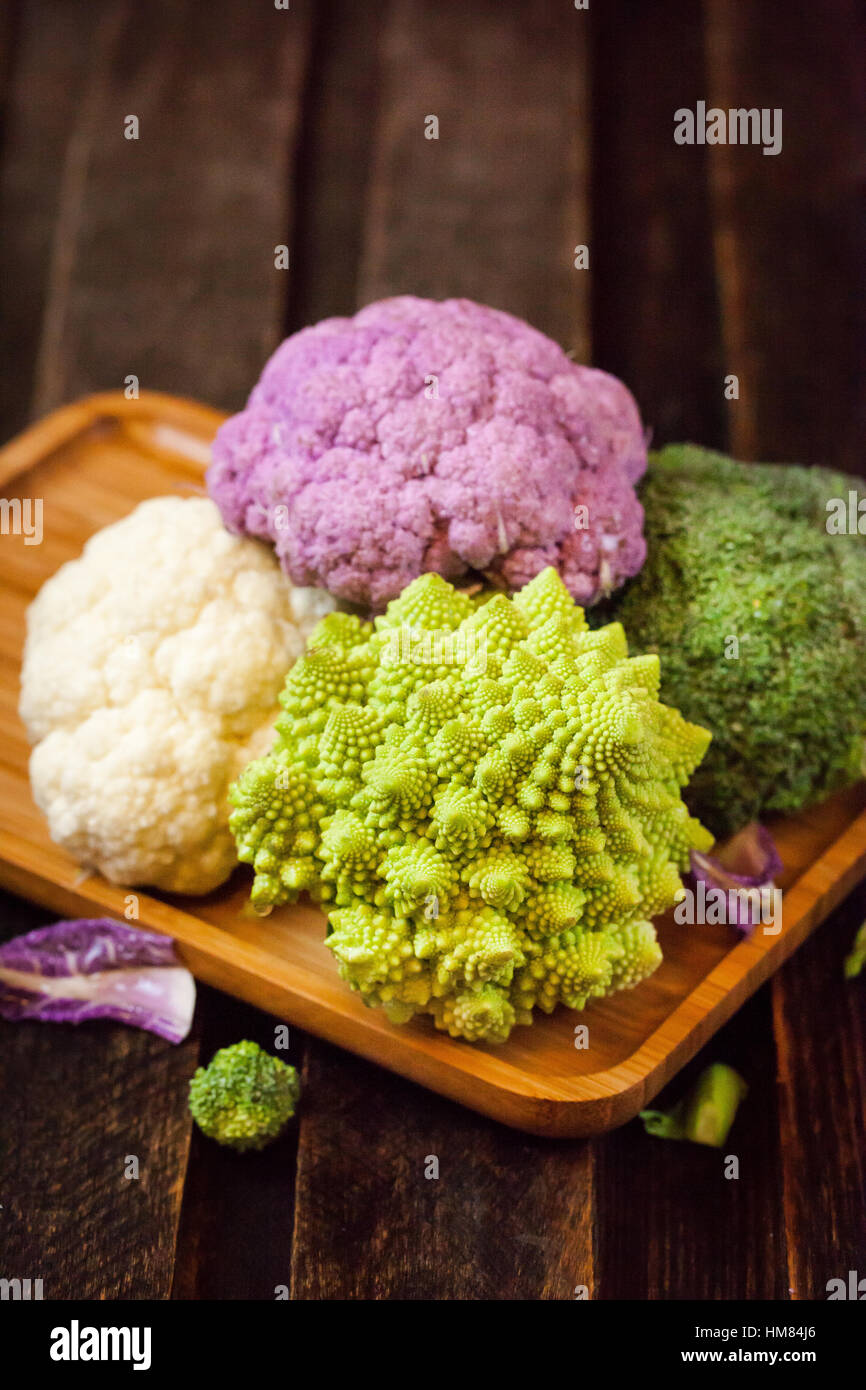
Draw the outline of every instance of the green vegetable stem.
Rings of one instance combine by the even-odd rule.
[[[659,1138],[684,1140],[715,1147],[724,1144],[734,1120],[738,1107],[749,1089],[737,1071],[722,1063],[713,1063],[701,1074],[692,1090],[669,1111],[644,1110],[639,1113],[647,1133]]]
[[[843,969],[846,978],[853,979],[860,975],[866,961],[866,922],[864,922],[858,931],[849,954],[845,958]]]

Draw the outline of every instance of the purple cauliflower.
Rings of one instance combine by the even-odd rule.
[[[644,560],[643,513],[633,487],[646,467],[646,443],[636,403],[614,376],[572,362],[551,339],[509,314],[465,300],[438,302],[403,296],[372,303],[352,318],[330,318],[285,340],[268,362],[245,410],[226,421],[216,437],[208,485],[229,529],[269,540],[294,584],[325,587],[337,597],[378,611],[414,578],[431,569],[450,579],[484,576],[495,585],[518,589],[548,565],[556,566],[574,598],[585,606],[638,572]]]

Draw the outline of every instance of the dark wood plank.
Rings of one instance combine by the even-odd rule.
[[[4,1116],[0,1152],[0,1264],[5,1278],[42,1278],[44,1299],[168,1297],[189,1132],[184,1096],[199,1050],[194,1036],[177,1047],[143,1032],[104,1022],[74,1025],[0,1022],[0,1107]],[[5,938],[51,920],[42,911],[3,894],[1,931]],[[124,1177],[129,1155],[139,1159],[139,1179]]]
[[[320,155],[347,132],[327,100],[331,87],[322,83],[332,61],[330,40],[346,41],[325,16],[304,3],[276,16],[285,31],[273,30],[271,15],[258,15],[249,44],[275,43],[281,52],[268,64],[258,78],[236,71],[234,81],[241,84],[247,128],[242,151],[236,144],[232,153],[248,166],[241,180],[255,179],[257,216],[236,241],[234,217],[221,213],[219,221],[226,243],[221,253],[229,265],[248,329],[245,340],[235,343],[233,304],[224,301],[217,309],[216,342],[226,341],[232,380],[217,403],[228,409],[241,404],[282,333],[347,305],[310,303],[317,289],[328,295],[351,259],[344,243],[330,266],[337,280],[316,278],[318,240],[340,243],[336,186],[360,165],[351,139],[328,167],[331,182],[308,214],[313,195],[308,171],[317,168]],[[261,1154],[234,1155],[193,1132],[186,1178],[172,1297],[176,1299],[272,1299],[290,1284],[297,1121],[282,1138]],[[248,1037],[273,1053],[275,1019],[214,990],[202,990],[198,1012],[202,1029],[200,1060],[205,1064],[218,1048]],[[228,63],[231,26],[241,23],[242,6],[227,7],[221,40],[214,47],[215,60]],[[290,272],[274,271],[272,255],[263,263],[259,253],[280,242],[290,245]],[[302,1068],[306,1041],[300,1030],[291,1029],[292,1049],[281,1058]],[[262,120],[272,122],[261,150],[247,144],[259,138]],[[365,44],[367,36],[358,32],[356,8],[353,37]],[[205,386],[190,390],[192,395],[207,393]],[[243,45],[235,62],[243,63]]]
[[[293,264],[284,329],[288,334],[328,316],[352,314],[356,306],[359,264],[363,249],[364,210],[371,170],[372,136],[378,117],[381,81],[381,34],[387,6],[359,6],[356,0],[317,0],[298,154],[292,174],[292,199],[294,207]]]
[[[555,1143],[513,1132],[322,1043],[310,1044],[306,1073],[307,1097],[300,1135],[292,1293],[298,1299],[496,1300],[526,1298],[571,1299],[580,1284],[594,1291],[593,1200],[593,1146],[588,1143]],[[424,1176],[435,1171],[430,1160],[438,1160],[438,1177]]]
[[[741,399],[729,407],[734,450],[747,457],[804,460],[866,473],[862,447],[866,420],[862,373],[866,333],[860,192],[866,137],[863,119],[862,57],[866,44],[862,13],[845,0],[831,0],[817,13],[801,2],[783,7],[714,0],[708,5],[708,66],[711,100],[720,106],[766,106],[783,110],[783,153],[765,158],[759,150],[717,146],[712,155],[716,211],[716,249],[724,311],[726,361],[741,374]],[[782,1167],[789,1285],[797,1299],[824,1298],[827,1281],[862,1266],[866,1243],[864,1155],[866,1064],[863,981],[845,985],[841,961],[866,910],[862,888],[775,978],[771,986],[778,1065]]]
[[[598,363],[619,372],[637,396],[656,444],[686,438],[723,447],[726,442],[721,329],[715,282],[707,148],[674,143],[674,111],[705,96],[705,35],[700,7],[686,3],[650,3],[638,7],[614,0],[594,14],[595,170],[593,185],[594,239],[598,249],[593,286],[593,337]],[[602,1298],[786,1298],[778,1130],[772,1079],[775,1066],[769,992],[763,989],[660,1097],[661,1104],[679,1096],[700,1070],[714,1060],[725,1060],[740,1068],[752,1091],[725,1152],[740,1155],[741,1178],[725,1179],[723,1157],[713,1151],[651,1139],[637,1122],[606,1137],[600,1147],[598,1186],[599,1288]]]
[[[727,405],[732,448],[737,457],[829,464],[865,476],[866,396],[862,389],[864,343],[866,339],[866,263],[863,256],[862,173],[866,156],[863,69],[866,21],[854,0],[828,0],[817,9],[806,0],[768,4],[761,0],[709,0],[707,7],[707,70],[709,103],[724,108],[780,108],[783,113],[783,149],[779,155],[764,156],[760,148],[725,145],[709,146],[714,194],[714,230],[724,331],[724,370],[740,376],[740,399]]]
[[[780,1159],[774,1084],[774,1056],[768,990],[761,990],[653,1102],[654,1108],[665,1108],[683,1095],[702,1070],[714,1060],[736,1067],[750,1088],[722,1150],[651,1138],[638,1120],[606,1137],[602,1146],[598,1188],[600,1289],[604,1299],[781,1299],[788,1298],[784,1227],[778,1178]],[[726,1178],[726,1159],[733,1154],[739,1161],[739,1178]]]
[[[106,1024],[62,1027],[35,1024],[2,1024],[3,1044],[0,1054],[0,1100],[5,1118],[0,1180],[3,1195],[2,1268],[7,1277],[43,1278],[45,1298],[168,1296],[190,1130],[183,1095],[198,1054],[194,1037],[177,1049],[146,1034]],[[0,386],[0,415],[4,437],[24,424],[32,396],[44,316],[53,313],[52,247],[69,203],[70,167],[78,161],[71,138],[92,70],[113,31],[110,5],[77,7],[34,0],[22,6],[11,60],[2,163],[2,304],[4,328],[15,348]],[[27,903],[2,895],[2,935],[9,937],[50,919]],[[123,1177],[127,1154],[138,1156],[141,1176],[137,1181]]]
[[[62,0],[28,0],[2,8],[4,66],[7,70],[0,179],[0,320],[9,349],[0,379],[0,432],[5,441],[22,428],[29,418],[43,316],[45,312],[52,249],[69,134],[81,106],[103,4],[72,6]]]
[[[585,16],[566,7],[480,3],[468,11],[454,0],[432,9],[414,0],[391,7],[382,41],[369,199],[366,205],[357,304],[390,293],[411,292],[436,298],[465,294],[522,315],[585,357],[588,351],[588,272],[573,270],[571,247],[589,238],[586,175]],[[306,1064],[307,1098],[300,1126],[292,1289],[294,1298],[368,1298],[459,1299],[572,1298],[579,1284],[595,1292],[593,1145],[550,1143],[506,1130],[341,1052],[311,1040]],[[340,244],[332,237],[319,264],[317,282],[325,285]],[[424,139],[427,115],[440,118],[439,141]],[[428,1155],[439,1159],[439,1179],[424,1177]],[[317,291],[317,312],[336,302]],[[344,162],[347,136],[333,158]],[[331,87],[344,85],[332,66]],[[325,163],[325,191],[333,177]]]
[[[279,334],[291,271],[275,268],[275,246],[291,243],[287,185],[277,172],[292,164],[309,41],[309,6],[300,3],[287,11],[220,0],[206,6],[160,3],[141,7],[120,1],[106,6],[81,105],[70,134],[52,256],[50,302],[46,315],[35,392],[34,413],[90,390],[122,386],[128,373],[138,376],[141,386],[200,397],[228,409],[240,407]],[[124,139],[125,118],[138,116],[139,139]]]
[[[782,1142],[781,1149],[788,1259],[788,1284],[795,1299],[826,1299],[828,1281],[836,1277],[847,1281],[848,1270],[856,1269],[863,1278],[866,1239],[866,977],[848,982],[843,977],[843,962],[858,928],[866,918],[866,887],[862,886],[784,968],[772,983],[773,1015],[777,1048]]]
[[[594,363],[622,377],[637,398],[656,446],[691,438],[712,447],[725,447],[725,429],[719,311],[713,269],[706,147],[675,145],[673,111],[701,96],[704,90],[702,9],[690,0],[650,0],[637,6],[625,0],[610,0],[592,9],[593,121],[592,335]]]
[[[274,1299],[276,1289],[290,1286],[294,1180],[298,1121],[293,1121],[284,1135],[261,1153],[236,1154],[209,1141],[194,1128],[186,1177],[172,1297],[178,1299]],[[301,1068],[305,1039],[298,1029],[290,1028],[290,1050],[277,1049],[274,1029],[285,1025],[251,1006],[203,986],[199,989],[200,1060],[205,1065],[218,1049],[248,1038],[289,1064]]]
[[[2,155],[7,131],[11,101],[11,92],[13,63],[13,56],[18,46],[21,16],[18,0],[9,0],[0,13],[0,159]]]
[[[585,60],[588,16],[566,5],[552,6],[543,0],[514,5],[478,0],[470,8],[456,0],[429,6],[422,0],[395,0],[385,34],[370,202],[358,295],[360,303],[389,294],[408,292],[437,298],[467,296],[523,316],[585,361],[588,356],[588,272],[573,268],[573,247],[589,240],[587,162],[589,110]],[[438,117],[439,139],[425,139],[426,117]]]

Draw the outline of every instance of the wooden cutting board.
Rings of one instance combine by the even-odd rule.
[[[785,866],[782,933],[740,939],[726,926],[677,926],[669,916],[658,924],[665,960],[655,975],[636,989],[593,1004],[581,1015],[564,1009],[516,1031],[501,1048],[473,1046],[436,1033],[427,1019],[397,1029],[361,1002],[340,980],[324,941],[324,917],[308,903],[278,910],[265,920],[244,914],[249,872],[240,868],[225,887],[201,900],[137,892],[140,924],[173,936],[180,955],[199,978],[494,1118],[530,1132],[571,1137],[603,1131],[629,1121],[823,920],[866,872],[866,785],[862,784],[799,816],[770,824]],[[150,392],[133,401],[109,392],[65,407],[37,424],[0,451],[0,489],[6,499],[43,499],[43,542],[29,545],[23,535],[0,534],[0,884],[64,916],[113,915],[123,919],[127,892],[81,869],[52,843],[28,790],[28,744],[16,710],[26,606],[46,577],[79,552],[90,533],[123,516],[147,496],[201,492],[211,439],[223,416],[207,407]],[[576,1048],[575,1027],[588,1025],[589,1048]]]

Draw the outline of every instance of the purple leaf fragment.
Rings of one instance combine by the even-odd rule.
[[[766,828],[755,820],[731,837],[720,851],[712,855],[690,850],[691,875],[696,885],[703,883],[705,890],[720,889],[726,894],[729,907],[727,922],[748,935],[761,919],[761,894],[773,893],[776,875],[782,872],[783,865],[772,837]]]
[[[190,972],[178,961],[171,939],[106,918],[65,920],[30,932],[0,944],[0,1016],[11,1021],[26,1019],[75,1023],[107,1017],[152,1032],[176,1044],[189,1033],[195,1002],[195,982]]]

